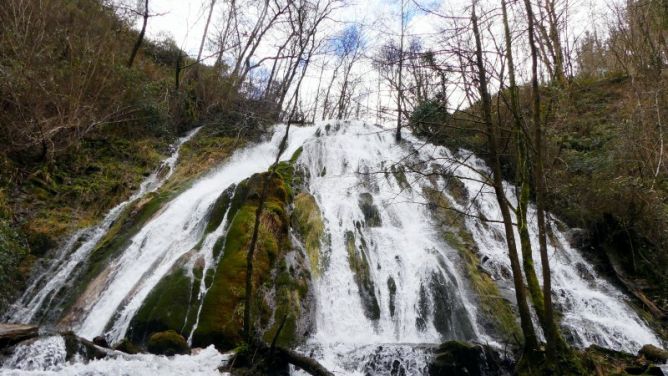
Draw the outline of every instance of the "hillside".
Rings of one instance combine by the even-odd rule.
[[[0,305],[4,306],[16,292],[20,291],[32,265],[63,240],[65,236],[99,221],[105,212],[128,197],[170,152],[170,146],[178,136],[197,125],[211,124],[183,154],[202,166],[190,167],[194,171],[210,166],[226,156],[230,145],[258,131],[249,126],[242,134],[236,129],[235,112],[223,111],[222,90],[212,90],[224,84],[211,67],[201,66],[179,56],[185,55],[173,42],[144,40],[132,67],[126,65],[138,33],[130,27],[131,21],[97,0],[74,1],[10,2],[0,9],[0,22],[4,28],[0,40],[0,186],[0,284],[7,287],[0,291]],[[176,87],[176,61],[181,65],[180,87]],[[226,103],[240,103],[230,91]]]

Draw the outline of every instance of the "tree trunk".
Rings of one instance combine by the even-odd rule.
[[[398,82],[397,105],[397,126],[395,138],[397,142],[401,142],[402,108],[402,99],[403,93],[402,80],[404,52],[404,43],[405,21],[405,0],[401,0],[401,29],[400,44],[398,74]]]
[[[206,39],[214,7],[216,0],[211,0],[210,8],[209,11],[202,37],[197,57],[196,63],[200,64],[201,57]]]
[[[534,265],[532,248],[527,217],[527,213],[530,197],[530,177],[531,171],[527,137],[524,127],[524,120],[520,106],[519,94],[516,82],[515,69],[512,48],[512,37],[509,26],[506,0],[501,0],[506,53],[510,85],[511,112],[513,116],[517,158],[517,173],[516,182],[518,189],[518,202],[516,210],[516,217],[522,255],[523,267],[532,303],[544,331],[546,326],[543,296]]]
[[[135,59],[137,53],[143,41],[146,29],[149,16],[149,10],[148,6],[149,4],[149,0],[145,0],[143,17],[143,21],[142,28],[139,35],[137,40],[134,45],[127,65],[128,68],[131,68]]]
[[[535,40],[534,32],[535,18],[530,0],[524,0],[527,14],[528,24],[529,43],[532,61],[532,78],[531,82],[533,101],[534,145],[534,182],[536,193],[536,205],[539,243],[543,276],[543,296],[545,328],[544,326],[548,355],[552,360],[556,360],[557,349],[565,345],[555,321],[554,316],[551,292],[551,275],[547,247],[547,241],[544,204],[545,190],[543,166],[543,155],[541,115],[541,102],[538,79],[538,53]]]
[[[501,167],[496,136],[496,130],[493,124],[491,106],[491,98],[488,90],[486,73],[479,27],[474,4],[471,17],[476,47],[476,63],[478,72],[479,92],[482,100],[483,114],[483,121],[487,130],[490,157],[492,164],[493,183],[496,196],[503,218],[505,233],[509,254],[522,330],[524,335],[525,349],[528,354],[534,353],[538,348],[536,335],[533,326],[527,301],[515,239],[511,215],[503,188],[503,183],[501,175]]]

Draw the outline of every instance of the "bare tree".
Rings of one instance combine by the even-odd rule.
[[[515,238],[512,219],[503,185],[500,160],[498,151],[497,130],[492,117],[492,106],[488,86],[487,75],[479,23],[476,11],[477,4],[474,2],[471,9],[471,17],[472,29],[475,40],[475,62],[477,70],[478,89],[482,104],[482,119],[487,132],[488,149],[491,162],[493,186],[502,216],[509,255],[521,325],[524,336],[524,345],[527,355],[535,353],[538,349],[538,343],[527,302],[522,273]]]
[[[206,40],[211,19],[216,1],[217,0],[211,0],[211,1],[207,18],[201,40],[196,61],[199,63],[201,62],[202,54],[203,50]]]
[[[136,11],[142,14],[142,27],[140,32],[131,52],[131,54],[127,64],[128,68],[132,67],[134,61],[139,49],[141,46],[145,33],[149,16],[149,0],[145,0],[143,5],[143,9]]]

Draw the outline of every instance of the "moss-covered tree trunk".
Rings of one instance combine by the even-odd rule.
[[[547,324],[545,316],[543,294],[535,271],[527,215],[530,198],[530,156],[528,152],[528,137],[524,125],[524,119],[520,107],[519,94],[516,82],[515,69],[512,50],[512,38],[509,26],[506,0],[502,0],[502,10],[505,40],[506,55],[510,85],[509,91],[510,95],[511,112],[513,116],[513,132],[515,136],[516,144],[517,173],[516,182],[518,189],[518,203],[515,211],[522,255],[524,273],[532,303],[540,322],[541,326],[545,330]]]
[[[286,148],[290,127],[290,122],[288,122],[286,128],[285,133],[281,141],[276,158],[270,169],[269,173],[265,175],[262,184],[262,188],[255,216],[253,231],[247,255],[247,259],[245,285],[244,313],[243,330],[244,336],[248,344],[252,342],[251,324],[252,318],[251,310],[252,298],[252,288],[253,260],[258,238],[261,217],[265,204],[267,192],[267,188],[282,154]]]
[[[556,367],[556,371],[565,374],[582,374],[581,366],[562,336],[555,320],[551,292],[551,274],[548,255],[545,210],[545,179],[543,167],[543,139],[541,113],[541,98],[538,77],[538,52],[534,35],[535,23],[535,18],[530,0],[524,0],[527,15],[529,43],[532,63],[532,75],[531,84],[533,104],[532,110],[534,133],[534,161],[533,165],[534,173],[533,180],[534,184],[538,233],[543,279],[543,317],[542,324],[547,344],[547,351],[549,363]]]
[[[527,353],[534,353],[538,347],[536,336],[531,318],[522,276],[522,272],[518,256],[511,215],[503,187],[501,168],[496,135],[496,130],[492,120],[491,100],[487,85],[487,77],[483,55],[481,38],[474,3],[471,17],[476,48],[476,61],[479,87],[478,88],[482,100],[483,116],[483,121],[487,131],[489,153],[492,164],[493,185],[498,203],[502,214],[509,255],[521,325],[524,336],[524,345]]]

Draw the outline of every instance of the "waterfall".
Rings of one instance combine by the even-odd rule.
[[[90,253],[127,206],[133,202],[158,189],[172,174],[179,156],[180,147],[194,136],[201,128],[195,128],[183,137],[179,138],[172,148],[172,154],[162,162],[159,167],[144,180],[137,191],[127,200],[119,204],[110,210],[98,225],[77,232],[64,242],[63,246],[57,250],[55,259],[51,261],[47,269],[38,271],[28,287],[17,301],[5,314],[4,320],[17,323],[23,323],[40,322],[48,312],[53,302],[61,291],[78,271],[78,266],[85,262]]]
[[[176,261],[187,252],[193,249],[200,239],[204,229],[205,220],[213,203],[228,186],[235,184],[255,173],[267,170],[275,158],[284,130],[284,126],[279,126],[275,128],[272,140],[238,151],[224,164],[210,174],[196,182],[192,186],[170,202],[132,238],[130,246],[125,249],[120,257],[113,261],[102,274],[105,280],[98,282],[104,288],[94,289],[94,295],[85,297],[90,303],[74,328],[75,332],[86,339],[105,334],[113,343],[123,338],[132,318],[155,285],[169,272]],[[301,128],[294,131],[291,135],[285,154],[289,157],[313,131]]]
[[[481,273],[508,306],[515,304],[509,263],[499,209],[492,189],[483,183],[490,172],[483,161],[465,150],[456,152],[424,142],[407,132],[402,142],[396,143],[392,130],[358,121],[328,122],[309,127],[292,127],[283,157],[287,159],[300,147],[304,148],[295,164],[306,177],[303,188],[314,197],[325,223],[319,265],[310,265],[322,271],[313,275],[315,303],[314,327],[298,350],[310,354],[335,373],[355,375],[378,374],[425,374],[429,358],[428,347],[449,340],[470,340],[503,347],[503,339],[490,323],[471,273]],[[183,256],[191,252],[203,260],[205,272],[214,268],[217,262],[212,250],[217,239],[225,235],[227,218],[210,233],[205,233],[207,218],[221,193],[255,173],[266,171],[275,157],[285,126],[276,126],[270,139],[236,151],[227,161],[198,180],[165,205],[131,239],[128,246],[104,268],[79,299],[81,310],[71,327],[79,335],[88,339],[102,334],[114,343],[125,337],[131,321],[153,289]],[[555,303],[566,338],[579,348],[594,344],[634,353],[645,343],[662,344],[658,337],[628,305],[626,296],[598,273],[582,255],[569,244],[565,226],[551,217],[549,247]],[[166,176],[150,178],[130,200],[111,210],[100,225],[86,231],[86,241],[78,246],[79,233],[71,238],[42,279],[35,281],[9,313],[13,321],[29,322],[50,305],[50,300],[66,283],[67,276],[83,261],[127,203],[159,187]],[[191,342],[202,306],[188,307],[196,325],[183,335]],[[529,213],[532,242],[538,244],[534,208]],[[195,288],[199,303],[209,290],[203,281]],[[517,204],[513,185],[505,186],[510,203]],[[448,212],[434,203],[434,197],[448,203]],[[58,339],[49,339],[45,346],[55,348],[61,345]],[[448,214],[453,222],[444,223],[437,213]],[[170,172],[178,156],[178,148],[169,164]],[[470,269],[471,257],[475,259],[476,268]],[[190,279],[194,261],[189,261]],[[537,248],[533,259],[540,260]]]
[[[456,251],[436,231],[432,214],[422,192],[424,187],[443,191],[458,211],[474,214],[466,218],[466,226],[472,234],[486,270],[492,275],[507,297],[514,297],[502,223],[482,222],[480,218],[498,220],[502,218],[492,188],[481,183],[489,172],[483,161],[466,152],[454,154],[447,149],[429,144],[407,134],[403,143],[396,144],[393,131],[356,122],[321,126],[321,136],[307,140],[299,162],[310,172],[309,189],[320,206],[331,241],[329,260],[322,277],[317,282],[317,330],[304,348],[316,353],[322,362],[332,370],[350,374],[365,374],[373,367],[380,367],[390,374],[397,360],[407,363],[398,365],[407,374],[421,374],[424,362],[407,343],[436,343],[450,339],[472,339],[485,343],[494,343],[494,339],[484,332]],[[549,250],[551,264],[555,304],[563,315],[562,322],[568,338],[581,347],[595,344],[634,353],[645,343],[661,343],[657,337],[625,302],[625,296],[595,272],[593,268],[567,241],[554,220]],[[356,246],[363,239],[379,313],[371,319],[367,316],[347,258],[345,233],[356,233]],[[376,225],[358,226],[366,220],[362,200],[372,202],[379,218]],[[444,172],[454,176],[465,189],[457,200],[446,180],[438,176]],[[393,165],[419,167],[419,172],[406,171],[399,179],[390,171]],[[530,215],[532,242],[538,245],[533,207]],[[506,192],[511,201],[517,201],[512,186],[506,185]],[[541,260],[536,245],[534,259]],[[424,322],[421,311],[426,311],[428,322]],[[429,291],[425,298],[423,286]]]

